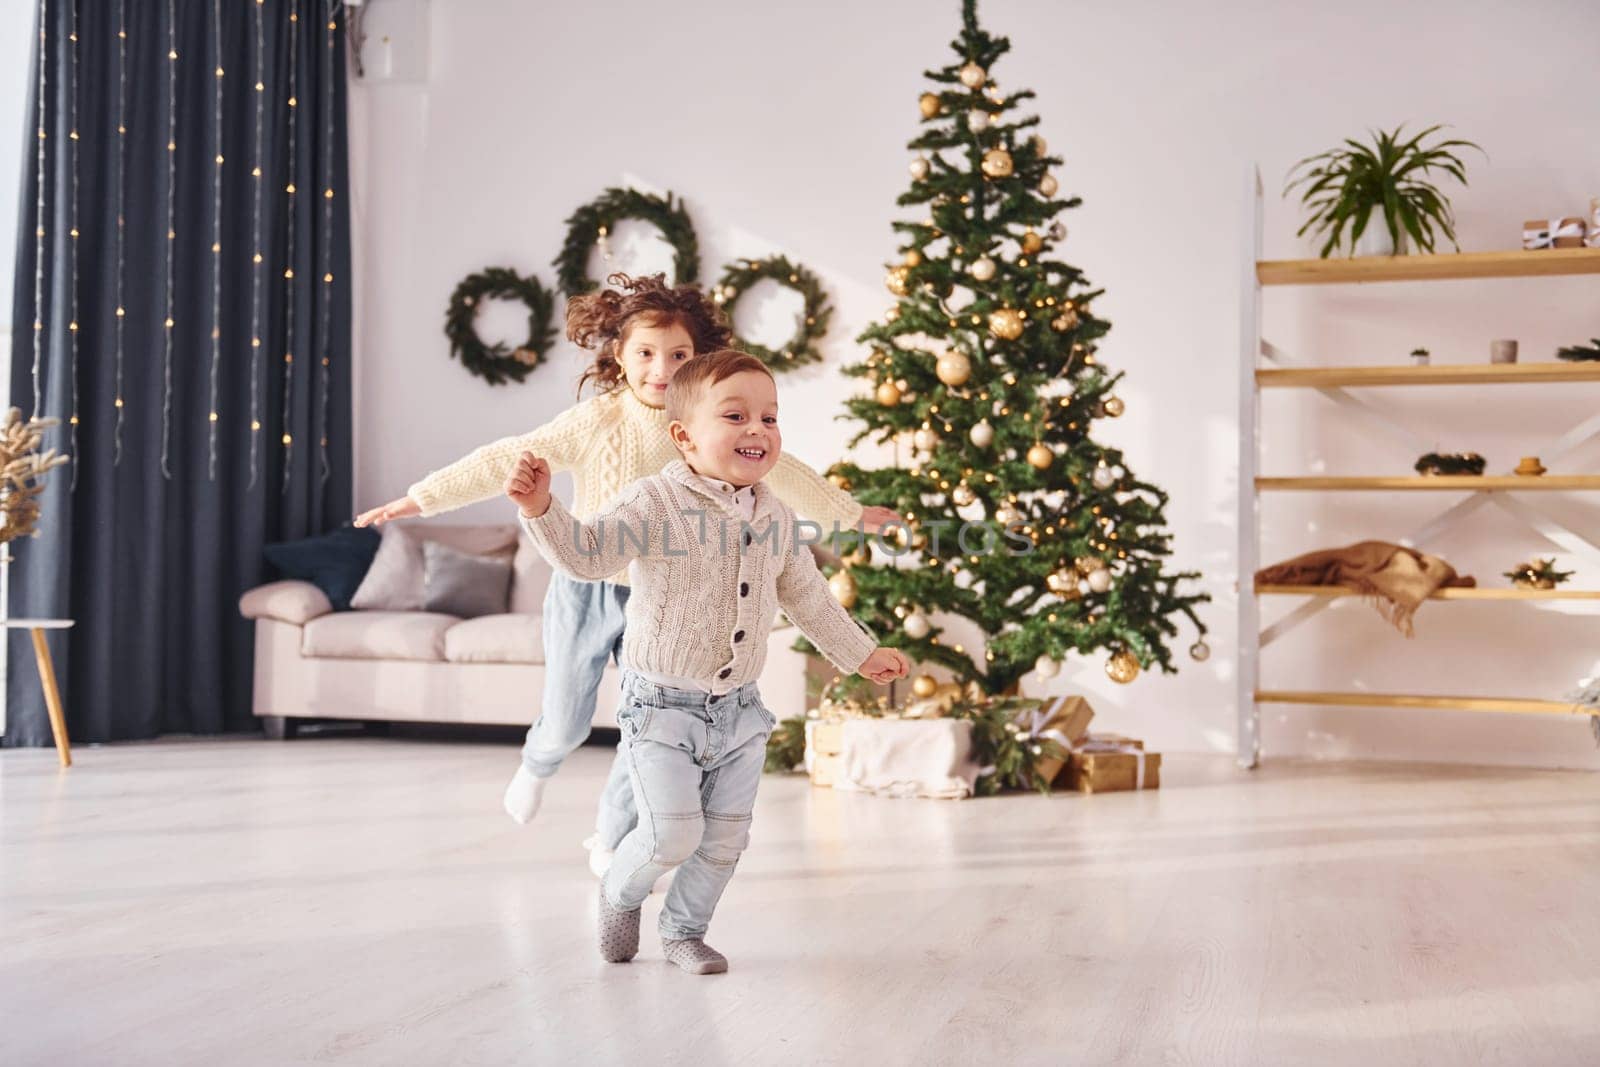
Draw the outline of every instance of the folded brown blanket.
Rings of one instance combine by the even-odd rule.
[[[1258,585],[1304,585],[1348,587],[1367,597],[1386,619],[1408,637],[1413,635],[1413,615],[1422,602],[1442,587],[1476,587],[1475,578],[1458,575],[1451,565],[1435,556],[1390,543],[1369,541],[1310,553],[1259,570],[1254,578]]]

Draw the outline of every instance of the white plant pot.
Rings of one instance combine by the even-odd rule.
[[[1355,243],[1352,256],[1389,256],[1407,254],[1405,235],[1403,233],[1398,249],[1380,211],[1374,209],[1368,217],[1366,227],[1361,236]]]

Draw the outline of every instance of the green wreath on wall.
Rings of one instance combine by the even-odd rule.
[[[681,200],[675,201],[670,192],[660,197],[630,189],[609,188],[594,200],[580,207],[566,220],[567,233],[563,248],[554,262],[561,291],[570,297],[594,290],[600,283],[586,274],[591,248],[608,236],[619,219],[637,219],[654,225],[674,250],[674,276],[677,284],[696,282],[699,269],[699,251],[693,225]]]
[[[554,340],[552,295],[533,276],[523,277],[510,268],[491,267],[462,279],[452,294],[447,311],[445,333],[450,343],[451,353],[469,371],[493,385],[522,382],[540,361],[543,352]],[[476,317],[484,302],[491,299],[508,299],[520,301],[529,309],[528,339],[515,349],[508,349],[504,343],[487,344],[476,332]]]
[[[740,260],[729,265],[712,291],[713,300],[724,308],[732,320],[734,307],[753,284],[767,279],[799,293],[803,300],[803,311],[797,319],[795,333],[777,350],[742,337],[736,337],[735,347],[758,357],[774,372],[783,372],[805,364],[821,361],[820,341],[825,336],[833,310],[816,276],[804,267],[793,263],[783,256],[777,255],[757,260]]]

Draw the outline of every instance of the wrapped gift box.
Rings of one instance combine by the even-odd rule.
[[[969,721],[944,718],[926,719],[864,718],[845,720],[842,724],[842,743],[834,788],[888,796],[957,799],[972,795],[979,769],[972,755],[972,725]]]
[[[805,753],[803,765],[813,784],[822,787],[831,787],[838,777],[838,758],[842,748],[844,722],[840,720],[812,720],[805,723]]]
[[[1072,787],[1085,794],[1159,788],[1161,754],[1144,752],[1143,741],[1111,734],[1089,734],[1073,747],[1069,761],[1069,780]]]
[[[1025,714],[1018,719],[1031,737],[1042,737],[1057,742],[1066,753],[1086,735],[1094,713],[1087,700],[1080,696],[1063,696],[1047,704],[1037,711]],[[1037,772],[1046,782],[1056,783],[1069,762],[1065,756],[1061,759],[1041,758],[1036,765]]]
[[[808,760],[808,772],[812,786],[820,788],[832,788],[838,784],[842,765],[842,758],[838,755],[815,755]]]

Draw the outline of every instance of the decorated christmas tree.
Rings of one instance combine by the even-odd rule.
[[[1058,255],[1068,233],[1058,216],[1081,202],[1061,197],[1051,169],[1062,164],[1035,132],[1039,118],[1018,111],[1035,93],[1001,91],[992,72],[1010,43],[979,28],[974,0],[966,0],[953,63],[925,73],[933,85],[920,96],[921,129],[912,142],[911,186],[897,201],[919,217],[893,224],[902,245],[885,281],[896,302],[858,337],[872,353],[845,373],[867,380],[871,391],[848,401],[850,416],[864,424],[851,445],[866,439],[902,446],[900,465],[877,469],[838,463],[832,477],[864,501],[896,507],[907,519],[899,554],[852,549],[830,579],[835,595],[886,640],[923,664],[939,664],[988,695],[1009,692],[1030,671],[1050,678],[1068,653],[1105,656],[1108,675],[1125,683],[1153,664],[1172,672],[1176,616],[1187,616],[1199,633],[1189,652],[1197,660],[1208,654],[1195,606],[1208,598],[1183,588],[1197,574],[1166,571],[1172,541],[1165,528],[1166,493],[1134,476],[1118,451],[1094,440],[1097,421],[1122,415],[1119,380],[1096,356],[1110,326],[1093,309],[1100,291]],[[934,614],[969,619],[985,639],[981,653],[942,639]],[[926,675],[912,685],[919,697],[933,691]]]

